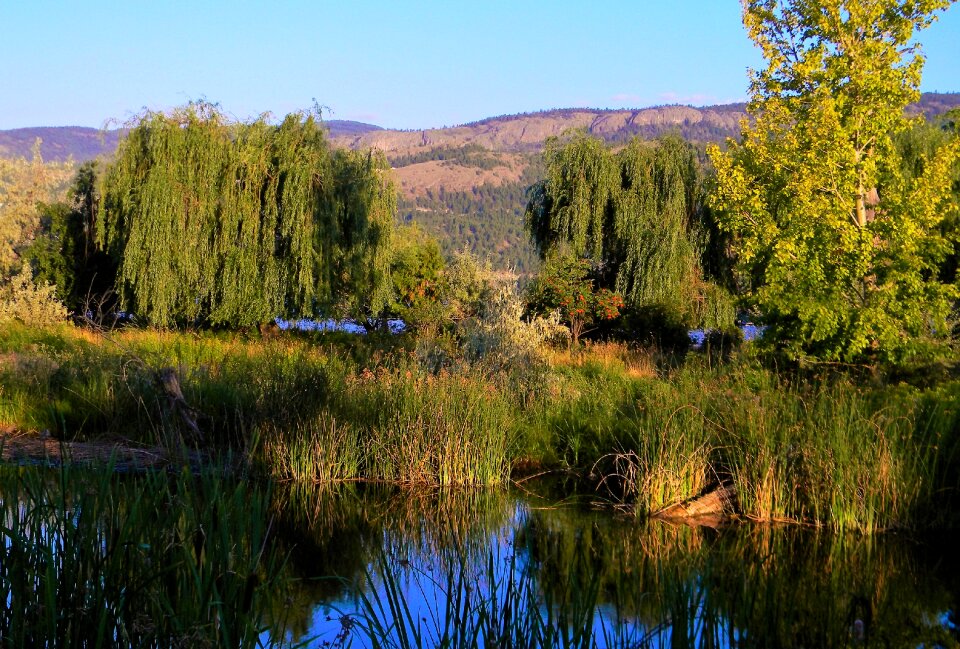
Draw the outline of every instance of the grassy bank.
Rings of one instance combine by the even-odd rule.
[[[262,474],[278,479],[306,482],[363,479],[415,484],[504,484],[513,471],[556,468],[577,470],[601,483],[601,491],[647,515],[721,482],[735,486],[743,514],[759,520],[786,520],[862,531],[956,525],[960,453],[960,381],[945,381],[932,388],[867,383],[845,376],[805,377],[771,371],[747,354],[721,364],[696,354],[667,366],[651,354],[614,345],[597,345],[577,354],[553,352],[546,367],[489,368],[481,362],[454,361],[438,371],[427,370],[414,340],[280,334],[270,338],[125,331],[103,337],[69,327],[44,331],[12,326],[0,333],[0,426],[49,432],[65,439],[111,436],[132,444],[229,450],[246,459]],[[190,427],[157,378],[164,367],[172,369],[197,429]]]

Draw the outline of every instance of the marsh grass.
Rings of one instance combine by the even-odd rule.
[[[604,341],[585,341],[581,347],[576,349],[566,348],[550,349],[547,358],[553,367],[564,366],[578,368],[587,367],[587,371],[596,374],[600,372],[624,375],[632,379],[651,378],[657,375],[656,355],[652,350],[616,342]]]
[[[585,468],[611,498],[632,505],[641,516],[695,496],[720,483],[735,486],[740,513],[753,520],[790,522],[864,532],[956,525],[960,485],[960,383],[949,381],[932,388],[864,383],[841,373],[802,378],[773,372],[747,356],[723,365],[706,356],[693,357],[680,367],[660,370],[658,376],[632,380],[620,369],[589,363],[556,366],[555,382],[522,422],[527,449],[545,448],[566,465]]]
[[[392,370],[384,368],[376,372],[364,372],[350,380],[340,406],[349,412],[353,420],[362,422],[366,449],[365,475],[375,479],[408,484],[459,484],[488,485],[503,484],[509,476],[510,442],[514,413],[510,403],[496,383],[488,380],[478,373],[426,373],[416,368]]]
[[[619,410],[618,465],[608,472],[614,476],[628,475],[625,491],[641,512],[655,511],[658,507],[695,495],[712,484],[728,482],[735,486],[741,511],[754,520],[789,521],[870,532],[880,530],[944,525],[952,515],[947,505],[958,497],[958,407],[960,400],[955,382],[932,392],[904,386],[862,387],[843,377],[830,377],[818,382],[792,383],[766,371],[748,367],[723,371],[708,370],[691,364],[663,381],[650,382],[642,388],[633,407]],[[941,508],[929,506],[940,499]]]
[[[255,439],[263,439],[258,455],[265,467],[263,471],[276,480],[300,483],[332,483],[353,479],[360,475],[360,464],[363,455],[359,437],[355,429],[348,424],[341,424],[329,413],[323,412],[314,418],[283,427],[267,422],[255,431]]]
[[[463,360],[441,368],[423,366],[409,338],[284,335],[248,338],[241,335],[124,331],[105,337],[66,327],[38,331],[13,325],[0,332],[0,427],[50,432],[64,440],[106,436],[146,445],[177,446],[187,437],[155,380],[159,368],[173,368],[210,449],[226,449],[245,457],[266,476],[307,483],[352,480],[374,480],[416,485],[504,485],[514,470],[573,469],[602,483],[612,498],[627,502],[644,516],[721,483],[735,486],[742,515],[760,521],[785,521],[863,531],[957,525],[960,516],[960,382],[947,380],[930,387],[876,384],[845,374],[806,375],[777,373],[750,356],[748,348],[723,363],[708,355],[690,355],[682,364],[658,364],[656,354],[610,343],[589,345],[575,353],[553,351],[549,368],[496,368]]]
[[[7,605],[0,610],[0,635],[7,646],[87,646],[91,647],[210,646],[258,646],[261,629],[260,614],[268,594],[278,588],[279,558],[268,548],[265,493],[250,493],[246,487],[226,485],[218,476],[169,475],[157,473],[120,476],[111,471],[88,472],[1,467],[0,472],[0,536],[0,596]]]

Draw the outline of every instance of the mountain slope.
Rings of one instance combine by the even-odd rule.
[[[31,158],[34,145],[37,139],[41,139],[41,157],[47,161],[64,161],[72,157],[75,161],[83,162],[112,152],[116,149],[122,130],[103,130],[86,127],[67,127],[33,127],[0,131],[0,157],[16,158],[18,157]]]
[[[558,109],[532,113],[494,117],[455,127],[423,130],[393,130],[359,122],[344,120],[332,120],[325,122],[333,142],[339,146],[355,148],[377,148],[392,156],[409,155],[441,147],[453,148],[473,144],[491,151],[519,153],[538,151],[547,137],[559,135],[570,128],[581,128],[612,142],[620,142],[636,135],[648,138],[675,131],[686,139],[699,142],[716,141],[739,136],[739,122],[747,117],[744,103],[701,107],[681,106],[663,106],[630,110],[583,109]],[[29,157],[36,138],[42,139],[41,153],[46,160],[61,161],[71,157],[78,162],[113,153],[122,130],[102,130],[84,127],[35,127],[0,131],[0,157]],[[925,93],[919,102],[908,109],[911,114],[937,114],[960,106],[960,93]]]
[[[41,139],[41,155],[44,160],[61,162],[71,158],[77,162],[83,162],[101,156],[110,156],[115,150],[124,129],[104,130],[87,127],[64,126],[66,127],[35,127],[5,130],[0,130],[0,157],[15,158],[20,157],[31,158],[34,145],[37,139]],[[324,121],[332,139],[355,137],[382,130],[380,126],[345,120]]]

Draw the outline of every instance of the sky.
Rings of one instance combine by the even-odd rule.
[[[632,108],[675,103],[703,105],[745,100],[748,67],[760,67],[763,61],[743,30],[738,0],[457,1],[355,0],[272,1],[152,0],[0,0],[0,129],[69,125],[101,127],[110,120],[122,123],[145,109],[164,110],[199,99],[215,102],[236,119],[250,119],[268,111],[276,116],[320,105],[326,119],[357,120],[391,128],[417,129],[461,124],[493,116],[565,107]],[[960,6],[954,6],[920,36],[926,58],[923,91],[960,92]]]

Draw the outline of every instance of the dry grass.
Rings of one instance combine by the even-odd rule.
[[[558,348],[549,350],[547,354],[548,361],[555,367],[583,368],[591,364],[603,372],[617,374],[630,379],[643,379],[656,377],[656,353],[652,350],[637,347],[618,342],[599,342],[587,341],[580,350],[562,349]]]

